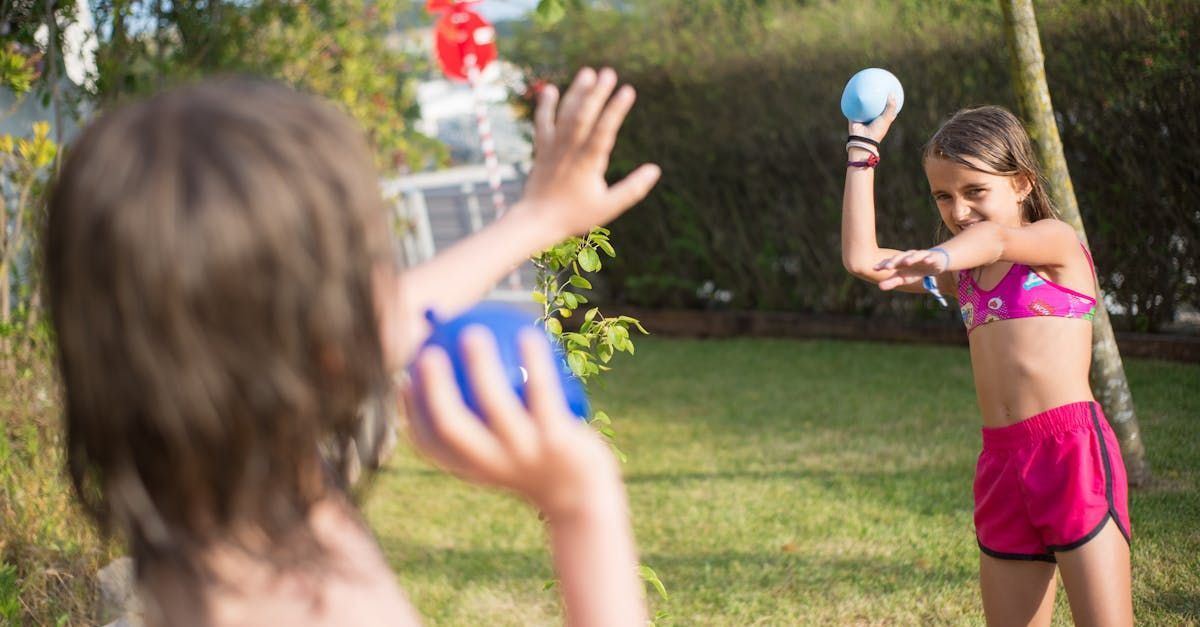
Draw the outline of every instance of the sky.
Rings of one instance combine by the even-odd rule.
[[[536,7],[538,0],[484,0],[476,6],[477,12],[491,22],[519,18]]]

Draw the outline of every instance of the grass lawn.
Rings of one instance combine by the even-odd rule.
[[[640,340],[636,358],[621,358],[593,391],[593,403],[613,416],[621,445],[630,457],[624,469],[642,561],[655,569],[671,593],[666,601],[652,594],[652,610],[669,614],[660,624],[697,625],[894,624],[982,624],[976,581],[978,554],[973,535],[971,481],[979,444],[979,423],[966,349],[823,341],[741,340],[702,341],[654,339]],[[449,625],[530,625],[559,621],[557,595],[542,588],[553,575],[536,515],[513,498],[466,486],[402,451],[377,480],[367,501],[369,518],[411,598],[431,623]],[[1132,494],[1135,611],[1140,624],[1200,625],[1200,366],[1133,360],[1126,364],[1156,484]],[[1071,623],[1060,587],[1055,623]]]

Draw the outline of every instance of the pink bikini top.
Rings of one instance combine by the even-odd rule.
[[[1043,277],[1027,265],[1014,263],[1008,272],[993,289],[985,290],[978,285],[969,270],[959,271],[958,296],[962,318],[968,333],[982,325],[996,321],[1038,316],[1050,316],[1090,320],[1094,317],[1096,302],[1094,298],[1057,284]],[[1084,252],[1095,276],[1094,263],[1085,247]]]

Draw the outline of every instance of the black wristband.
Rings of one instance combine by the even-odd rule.
[[[870,138],[864,136],[854,135],[852,134],[848,136],[847,141],[860,141],[868,143],[878,148],[879,146],[879,142]]]

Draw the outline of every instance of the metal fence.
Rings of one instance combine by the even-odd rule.
[[[488,172],[484,166],[464,166],[435,172],[421,173],[384,181],[383,186],[385,195],[392,199],[400,229],[400,240],[405,263],[410,267],[425,261],[467,236],[478,231],[497,217],[488,180]],[[530,295],[535,286],[535,269],[531,262],[525,262],[512,274],[493,289],[488,299],[533,305]],[[525,170],[504,163],[501,167],[502,190],[509,207],[520,198],[526,176]]]

